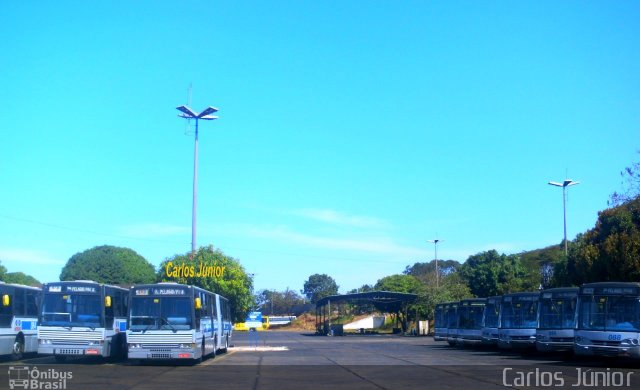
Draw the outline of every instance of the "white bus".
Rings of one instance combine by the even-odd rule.
[[[127,333],[129,359],[143,360],[147,359],[164,360],[190,360],[197,363],[207,356],[214,356],[218,350],[226,352],[232,337],[232,327],[229,304],[226,298],[198,287],[173,283],[159,283],[157,284],[133,286],[130,291],[129,329]]]
[[[447,336],[447,314],[448,304],[445,303],[435,304],[434,317],[434,341],[445,341]]]
[[[502,298],[499,317],[500,318],[498,332],[499,338],[498,343],[498,347],[507,349],[512,348],[535,348],[537,321],[537,309],[539,298],[539,292],[523,292],[517,293],[505,294]]]
[[[538,324],[536,332],[536,347],[539,352],[557,351],[573,351],[575,320],[577,305],[578,287],[566,287],[564,288],[554,288],[541,291],[539,300],[538,311]]]
[[[24,353],[33,353],[37,351],[37,330],[38,308],[39,298],[41,290],[38,288],[15,284],[7,284],[0,281],[0,355],[11,355],[12,359],[16,360],[21,359]]]
[[[499,337],[498,329],[499,325],[499,313],[502,296],[493,296],[487,298],[483,312],[482,327],[482,343],[489,345],[497,345]]]
[[[447,335],[446,339],[449,345],[453,346],[457,345],[458,331],[458,317],[457,312],[458,310],[459,302],[451,302],[448,304],[447,315]]]
[[[471,298],[461,300],[458,306],[457,314],[458,318],[458,337],[457,339],[458,345],[476,345],[482,343],[482,323],[484,308],[486,304],[486,298]]]
[[[70,356],[98,356],[114,358],[124,358],[126,354],[126,334],[127,322],[126,315],[128,307],[128,290],[120,287],[102,284],[92,281],[64,281],[44,284],[40,318],[40,324],[38,328],[38,354],[53,355],[58,362],[64,361]]]
[[[640,358],[640,283],[606,282],[585,284],[580,288],[578,298],[578,318],[575,333],[574,352],[578,355],[623,356]]]

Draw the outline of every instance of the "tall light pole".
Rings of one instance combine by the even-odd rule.
[[[437,247],[438,243],[443,241],[445,240],[435,239],[433,240],[427,240],[427,242],[433,243],[435,248],[435,256],[436,276],[436,287],[439,288],[439,273],[438,264]]]
[[[201,112],[199,113],[194,112],[191,108],[183,105],[176,108],[182,113],[177,116],[187,119],[195,119],[195,135],[194,158],[194,168],[193,191],[192,222],[192,255],[196,250],[196,233],[197,211],[197,199],[198,177],[198,123],[200,119],[205,120],[213,120],[218,119],[218,117],[210,114],[216,113],[218,109],[210,106]]]
[[[563,212],[564,218],[563,216],[564,222],[564,238],[565,256],[569,255],[568,254],[567,234],[566,215],[566,188],[570,186],[579,184],[579,182],[568,179],[565,179],[562,183],[554,182],[549,182],[548,184],[553,186],[562,187],[563,191]]]

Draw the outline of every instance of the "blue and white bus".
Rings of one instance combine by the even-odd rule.
[[[198,287],[170,282],[135,286],[130,289],[130,311],[129,316],[130,326],[127,333],[129,359],[146,360],[189,360],[199,362],[208,355],[214,357],[218,350],[226,352],[232,337],[232,327],[229,304],[226,298]]]
[[[128,307],[128,289],[84,280],[47,283],[43,285],[42,300],[38,331],[38,354],[53,355],[58,362],[66,361],[67,357],[90,356],[97,356],[123,359],[126,355],[126,315]]]
[[[499,313],[502,296],[493,296],[486,299],[486,301],[483,313],[482,328],[482,343],[490,345],[497,345],[499,338],[498,328],[499,326]]]
[[[451,302],[448,304],[447,315],[447,341],[449,345],[454,346],[457,344],[458,330],[458,318],[457,314],[459,302]]]
[[[486,298],[473,298],[469,299],[464,299],[460,301],[457,311],[458,321],[458,335],[457,339],[458,345],[476,345],[482,343],[482,322],[484,309],[486,302]]]
[[[0,281],[0,355],[11,355],[12,359],[16,360],[21,359],[24,353],[32,353],[37,351],[37,330],[38,308],[39,298],[41,290],[38,288],[15,284],[7,284]]]
[[[447,336],[447,310],[448,304],[445,303],[435,304],[434,317],[434,341],[445,341]]]
[[[514,348],[535,348],[537,321],[537,308],[540,294],[537,292],[522,292],[518,293],[505,294],[502,298],[500,308],[498,333],[499,337],[498,343],[498,347],[507,349]]]
[[[539,352],[559,351],[573,351],[575,320],[577,307],[578,287],[568,287],[566,288],[554,288],[541,291],[538,306],[538,326],[536,332],[536,347]]]
[[[575,333],[574,352],[579,355],[622,356],[640,358],[640,283],[607,282],[583,284],[580,288],[578,298],[578,318]]]

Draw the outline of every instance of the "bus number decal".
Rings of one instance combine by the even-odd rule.
[[[608,336],[608,340],[617,341],[621,340],[621,335],[617,334],[611,334],[609,335]]]

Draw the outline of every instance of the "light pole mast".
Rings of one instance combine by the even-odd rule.
[[[434,244],[435,252],[435,257],[436,277],[436,288],[439,288],[439,273],[438,264],[437,247],[438,243],[443,241],[445,240],[435,239],[433,240],[428,240],[426,241]]]
[[[553,186],[562,187],[563,191],[563,210],[564,232],[564,242],[565,256],[569,255],[568,254],[567,232],[566,215],[566,188],[570,186],[579,184],[579,182],[568,179],[565,179],[562,183],[554,182],[549,182],[548,184]]]
[[[177,116],[187,119],[195,119],[195,133],[194,156],[194,167],[193,190],[192,221],[192,255],[196,250],[196,236],[197,214],[197,199],[198,177],[198,124],[200,119],[207,120],[211,120],[218,119],[218,117],[210,114],[216,113],[218,109],[210,106],[201,112],[199,113],[194,112],[191,108],[183,105],[176,108],[182,112]]]

